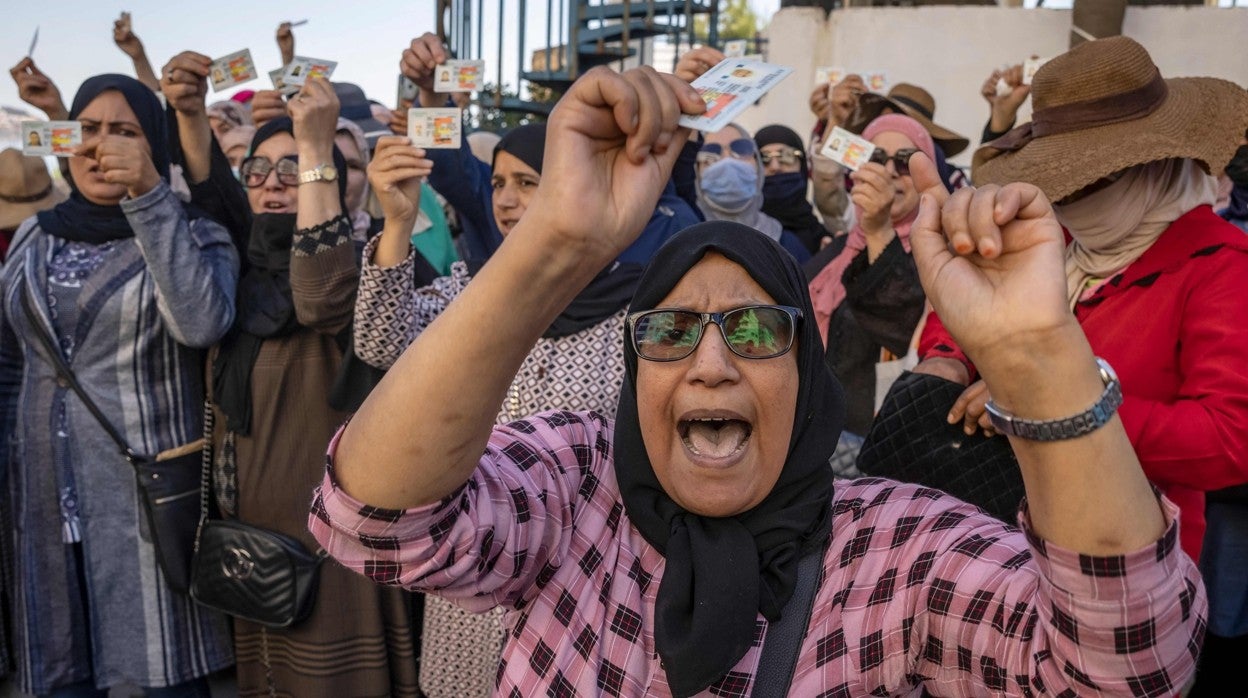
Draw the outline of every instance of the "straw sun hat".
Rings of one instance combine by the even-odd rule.
[[[65,198],[55,187],[42,158],[24,156],[19,150],[8,148],[0,152],[0,229],[8,230],[16,228],[27,218],[58,203]]]
[[[867,93],[860,96],[858,106],[851,118],[847,130],[860,134],[870,122],[880,115],[886,106],[894,112],[907,115],[919,122],[940,147],[946,157],[953,157],[967,148],[970,142],[966,137],[933,122],[936,105],[934,97],[927,91],[920,87],[906,83],[899,83],[890,89],[887,95],[881,95],[877,93]]]
[[[1248,92],[1230,81],[1200,77],[1163,79],[1146,50],[1138,43],[1122,36],[1086,42],[1048,62],[1034,76],[1031,88],[1033,120],[975,151],[971,173],[974,184],[1001,184],[1017,181],[1035,184],[1051,201],[1059,200],[1117,172],[1136,165],[1172,158],[1194,159],[1209,174],[1219,174],[1232,157],[1248,124]]]

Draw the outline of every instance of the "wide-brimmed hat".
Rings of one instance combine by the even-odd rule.
[[[1034,76],[1031,88],[1033,119],[975,151],[971,178],[976,184],[1026,182],[1036,185],[1054,202],[1108,176],[1132,166],[1172,158],[1195,159],[1208,174],[1220,173],[1231,158],[1248,123],[1248,91],[1229,81],[1203,77],[1164,79],[1144,47],[1127,37],[1113,37],[1084,43],[1046,63]]]
[[[58,203],[66,197],[55,187],[42,158],[25,156],[19,150],[8,148],[0,152],[0,229],[8,230],[17,228],[25,219]]]
[[[969,139],[951,130],[937,124],[933,121],[936,104],[932,95],[921,87],[905,83],[899,83],[891,88],[887,95],[867,93],[860,96],[858,106],[851,118],[847,129],[858,134],[887,107],[896,113],[902,113],[918,121],[940,147],[946,158],[953,157],[967,148],[969,144]]]

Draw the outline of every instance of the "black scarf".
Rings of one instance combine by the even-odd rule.
[[[40,228],[48,234],[62,239],[98,245],[110,241],[133,237],[134,233],[120,205],[101,205],[90,202],[78,191],[67,166],[62,171],[71,190],[70,198],[50,209],[37,213]],[[104,74],[92,77],[83,83],[75,96],[68,118],[74,121],[94,99],[107,90],[116,90],[121,94],[134,113],[150,147],[152,161],[158,173],[163,179],[168,180],[170,159],[165,118],[160,103],[151,90],[133,78],[115,74]]]
[[[650,261],[629,310],[652,309],[708,251],[716,251],[744,268],[778,303],[802,308],[797,351],[799,381],[794,427],[786,463],[772,492],[752,510],[727,518],[703,517],[683,510],[663,490],[649,461],[638,419],[636,399],[637,358],[630,341],[625,341],[626,378],[622,387],[614,438],[616,474],[627,513],[645,539],[666,556],[666,567],[659,589],[655,616],[657,649],[664,662],[670,687],[676,697],[697,693],[725,675],[752,645],[757,614],[776,621],[793,591],[802,552],[825,542],[829,536],[833,475],[828,465],[845,418],[845,400],[840,387],[824,363],[824,353],[803,274],[789,253],[767,237],[735,222],[708,222],[691,227],[671,238]]]
[[[801,139],[795,132],[785,126],[773,125],[760,129],[753,139],[760,150],[767,145],[782,144],[793,148],[799,152],[800,171],[796,173],[784,173],[767,176],[764,181],[764,201],[761,212],[779,221],[783,228],[793,232],[812,253],[816,252],[820,241],[826,233],[823,225],[815,214],[807,196],[809,176],[808,161]]]
[[[260,213],[253,216],[247,251],[248,268],[239,281],[236,297],[236,315],[234,325],[222,342],[213,367],[213,388],[215,401],[227,418],[227,428],[241,435],[250,434],[252,412],[250,379],[255,360],[265,339],[289,335],[299,327],[289,280],[290,257],[296,225],[296,214],[276,214]],[[293,123],[288,116],[268,122],[256,132],[248,154],[277,133],[293,133]],[[340,173],[346,173],[345,159],[336,146],[333,151],[333,163]],[[339,196],[345,213],[345,174],[338,179]]]

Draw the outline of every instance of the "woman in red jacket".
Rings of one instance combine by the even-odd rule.
[[[1034,183],[1050,198],[1071,239],[1065,253],[1069,303],[1096,352],[1117,367],[1125,397],[1120,414],[1147,476],[1181,508],[1181,545],[1196,560],[1204,531],[1204,492],[1248,481],[1248,321],[1248,237],[1214,214],[1215,178],[1232,156],[1248,121],[1248,93],[1233,83],[1209,78],[1163,79],[1144,48],[1130,39],[1118,37],[1084,44],[1047,63],[1032,81],[1033,120],[977,151],[972,177],[979,186],[1018,181]],[[990,397],[974,369],[933,316],[920,343],[920,370],[971,384],[948,415],[951,422],[964,421],[967,431],[994,428]]]

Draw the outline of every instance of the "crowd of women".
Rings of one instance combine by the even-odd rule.
[[[240,696],[676,695],[1207,695],[1236,676],[1248,637],[1248,323],[1248,91],[1222,79],[1163,78],[1143,47],[1126,37],[1087,42],[1049,62],[1024,86],[1019,67],[991,75],[983,93],[992,111],[969,175],[949,162],[970,140],[936,124],[933,97],[915,84],[874,95],[856,75],[811,92],[816,129],[806,138],[783,126],[689,133],[676,120],[706,108],[689,83],[724,58],[710,46],[684,54],[673,72],[592,70],[574,84],[546,122],[469,136],[458,150],[420,150],[406,136],[406,108],[447,106],[432,75],[451,56],[433,33],[412,40],[400,63],[419,95],[390,111],[352,85],[312,79],[292,97],[266,90],[207,105],[208,57],[188,50],[153,72],[127,23],[117,38],[143,79],[101,74],[82,83],[67,109],[53,81],[27,57],[11,71],[23,98],[50,117],[82,121],[84,145],[64,164],[61,194],[39,161],[0,153],[0,222],[6,246],[0,282],[0,415],[2,419],[5,664],[28,694],[100,697],[112,686],[140,686],[146,696],[209,696],[207,677],[234,665]],[[222,515],[289,535],[336,560],[322,566],[312,615],[281,630],[208,610],[168,586],[144,519],[131,467],[107,434],[109,425],[139,453],[160,453],[194,441],[209,424],[212,495]],[[843,478],[829,465],[851,435],[866,436],[892,377],[906,368],[966,385],[947,421],[1009,440],[1027,488],[1015,522],[1002,522],[936,489],[877,478]],[[874,142],[877,156],[851,174],[817,153],[835,125]],[[59,352],[110,425],[104,424],[66,383],[51,352]],[[1033,120],[1015,128],[1015,112],[1030,97]],[[293,56],[293,36],[283,24],[278,43]]]

